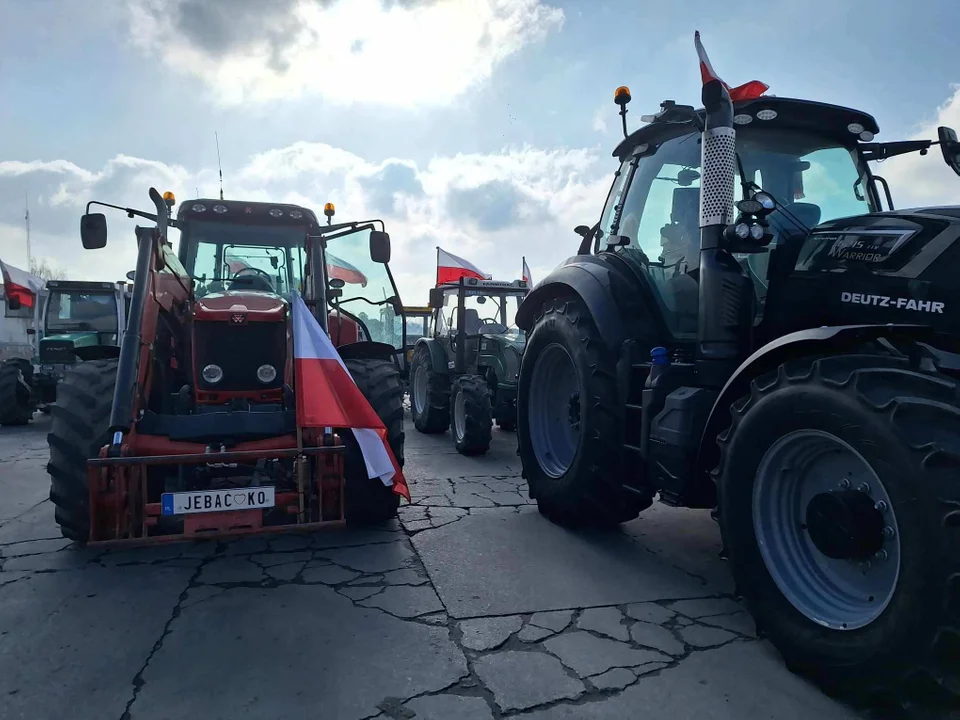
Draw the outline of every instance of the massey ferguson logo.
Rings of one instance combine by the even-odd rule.
[[[841,292],[841,302],[848,303],[881,307],[887,307],[920,312],[943,314],[945,305],[943,302],[937,302],[907,298],[845,292]]]
[[[234,324],[244,324],[246,321],[246,316],[241,313],[235,313],[231,315],[231,322]]]

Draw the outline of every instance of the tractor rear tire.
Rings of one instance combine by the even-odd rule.
[[[423,434],[443,434],[450,426],[450,381],[449,376],[434,369],[430,350],[421,343],[415,349],[410,368],[411,414],[415,428]],[[422,397],[414,397],[419,392]]]
[[[31,391],[27,388],[32,385],[33,373],[33,366],[29,360],[18,358],[11,358],[0,364],[0,425],[7,426],[22,426],[28,424],[32,418],[34,409],[31,397]]]
[[[79,363],[67,372],[63,381],[59,384],[57,402],[52,407],[51,429],[47,436],[50,455],[47,470],[51,480],[50,498],[55,507],[55,518],[64,537],[82,544],[89,539],[89,493],[87,479],[87,460],[98,455],[102,447],[110,442],[109,422],[118,363],[115,359]]]
[[[453,417],[452,432],[455,448],[461,455],[472,456],[485,454],[489,449],[492,439],[492,410],[490,392],[485,378],[477,375],[465,375],[455,378],[452,387],[450,401],[450,412]]]
[[[717,473],[719,519],[725,550],[738,589],[762,631],[780,651],[790,669],[817,682],[832,694],[870,705],[941,704],[947,709],[960,704],[960,382],[936,371],[921,371],[903,358],[862,354],[795,360],[752,382],[750,394],[731,406],[732,426],[720,436],[721,461]],[[817,498],[855,509],[841,516],[811,513]],[[839,526],[847,530],[839,540],[850,545],[833,545]],[[855,554],[834,554],[836,546],[856,549]],[[814,467],[827,459],[831,473]]]
[[[564,296],[548,300],[539,308],[522,360],[518,391],[518,447],[525,478],[542,514],[557,524],[572,528],[584,526],[612,526],[632,519],[652,504],[653,493],[641,497],[624,490],[619,482],[621,455],[623,414],[616,381],[614,353],[605,345],[587,308],[577,296]],[[566,393],[562,409],[546,406],[560,397],[559,393]],[[555,360],[557,364],[552,379],[547,371]],[[570,387],[557,386],[561,375]],[[561,421],[570,422],[569,427],[560,425]]]
[[[403,395],[399,370],[392,361],[378,359],[347,359],[345,363],[356,384],[386,427],[388,442],[400,468],[404,466]],[[395,493],[392,486],[387,486],[378,478],[369,478],[360,448],[350,431],[344,433],[344,443],[348,446],[345,462],[345,520],[352,525],[369,525],[385,523],[396,516],[399,505],[400,496]]]

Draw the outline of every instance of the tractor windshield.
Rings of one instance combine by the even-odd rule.
[[[117,333],[118,323],[118,312],[115,295],[111,293],[95,293],[52,290],[46,308],[45,330],[47,334],[82,331],[92,331],[100,333]]]
[[[692,133],[669,139],[639,158],[626,158],[610,192],[601,220],[595,251],[605,247],[605,237],[615,234],[629,239],[629,244],[616,248],[647,269],[656,286],[667,317],[676,335],[693,337],[696,332],[697,283],[687,274],[699,265],[700,133]],[[772,248],[783,233],[798,232],[797,221],[807,230],[826,220],[871,212],[870,204],[863,189],[867,182],[867,171],[854,150],[815,134],[778,129],[751,128],[737,128],[736,146],[747,180],[772,193],[790,215],[779,210],[768,216],[775,233]],[[740,258],[755,281],[759,295],[765,295],[767,253]],[[741,197],[741,179],[737,172],[736,199]]]
[[[293,291],[300,289],[305,254],[304,247],[307,231],[305,227],[246,225],[193,220],[181,228],[181,243],[185,244],[186,270],[194,278],[197,297],[225,290],[257,290],[277,293],[289,299]]]
[[[326,257],[328,280],[343,280],[342,294],[335,303],[344,313],[352,315],[359,319],[368,331],[372,341],[385,343],[396,348],[403,347],[403,325],[401,317],[396,315],[390,300],[399,296],[395,283],[387,265],[373,261],[370,256],[370,230],[368,228],[329,238],[327,242]]]
[[[502,336],[504,339],[522,341],[525,333],[516,325],[516,314],[525,293],[505,294],[495,294],[485,290],[466,290],[464,299],[465,309],[465,332],[469,335],[481,334]],[[457,327],[457,305],[458,289],[454,287],[444,293],[444,304],[438,316],[438,335]]]

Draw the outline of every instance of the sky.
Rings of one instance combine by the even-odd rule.
[[[573,226],[597,222],[617,163],[610,155],[622,135],[612,92],[623,83],[632,88],[631,129],[666,98],[699,105],[700,81],[692,34],[698,29],[718,73],[732,85],[759,78],[776,94],[848,105],[874,114],[882,130],[877,140],[935,137],[939,123],[960,129],[960,54],[953,35],[960,24],[960,4],[953,0],[873,0],[869,5],[833,0],[724,0],[309,0],[0,0],[0,260],[26,266],[24,206],[30,204],[32,252],[75,278],[119,280],[135,265],[134,223],[120,213],[108,215],[110,242],[105,250],[83,251],[79,241],[79,219],[89,199],[149,209],[148,187],[174,191],[179,201],[218,195],[216,132],[219,136],[226,198],[299,203],[319,212],[326,201],[337,205],[337,220],[383,218],[393,241],[392,267],[405,304],[424,304],[435,276],[435,246],[464,257],[498,279],[519,278],[524,255],[536,282],[577,249]],[[933,153],[887,160],[882,167],[898,206],[960,202],[960,179]]]

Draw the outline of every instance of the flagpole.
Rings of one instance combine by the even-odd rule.
[[[439,246],[436,246],[436,270],[435,279],[436,277],[435,283],[435,287],[439,285],[439,254],[440,250]]]

